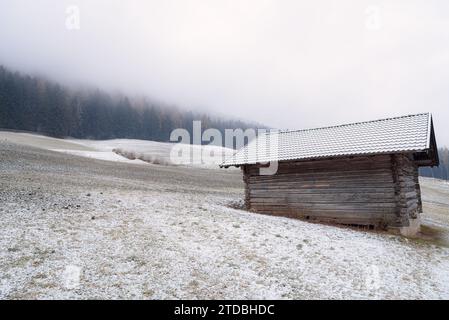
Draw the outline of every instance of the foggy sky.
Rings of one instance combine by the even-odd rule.
[[[324,0],[306,1],[284,0],[178,0],[140,1],[88,0],[84,1],[38,0],[0,0],[0,64],[26,73],[43,74],[63,83],[81,83],[109,90],[119,90],[130,95],[141,94],[186,108],[212,112],[255,121],[274,127],[289,129],[317,127],[429,111],[434,114],[438,144],[449,146],[449,1],[445,0]],[[80,30],[67,28],[67,21],[73,11],[66,11],[74,4],[80,10]]]

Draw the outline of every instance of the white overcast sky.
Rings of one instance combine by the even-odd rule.
[[[55,0],[0,0],[0,64],[19,71],[43,74],[66,83],[83,83],[109,90],[119,90],[131,94],[142,94],[190,109],[199,109],[260,122],[273,127],[293,129],[315,127],[429,111],[434,114],[439,145],[449,144],[449,0],[317,0],[311,1],[289,0],[128,0],[124,1],[104,0],[67,1]],[[72,4],[79,8],[80,30],[67,29],[71,22]]]

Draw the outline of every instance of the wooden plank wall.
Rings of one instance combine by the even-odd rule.
[[[379,227],[407,225],[406,217],[419,211],[419,203],[417,195],[417,169],[407,156],[401,156],[380,155],[375,156],[313,161],[302,161],[280,162],[277,174],[270,176],[259,175],[259,165],[247,165],[243,167],[245,187],[245,204],[248,210],[262,213],[294,217],[322,221],[348,224],[367,225]]]
[[[409,226],[409,218],[416,218],[422,210],[421,194],[418,177],[418,167],[410,158],[404,155],[394,155],[393,158],[394,168],[398,171],[395,173],[398,178],[399,192],[397,212],[397,223],[401,226]]]

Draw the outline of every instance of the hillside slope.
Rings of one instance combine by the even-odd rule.
[[[200,167],[214,169],[219,169],[218,165],[224,160],[224,157],[231,156],[235,150],[217,146],[197,145],[183,145],[188,156],[185,158],[171,158],[171,153],[175,144],[143,140],[129,139],[96,140],[74,139],[61,139],[34,134],[0,131],[0,141],[7,142],[60,152],[77,156],[109,161],[130,163],[137,164],[146,164],[155,162],[168,165],[180,165]],[[200,161],[193,161],[196,159]]]

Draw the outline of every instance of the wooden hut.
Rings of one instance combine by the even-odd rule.
[[[278,215],[342,224],[366,226],[377,228],[397,228],[403,232],[408,226],[419,226],[419,216],[422,211],[421,193],[418,177],[418,169],[422,166],[437,166],[439,162],[432,118],[431,114],[425,113],[394,118],[307,130],[269,132],[259,136],[231,157],[225,160],[221,167],[237,166],[242,168],[245,187],[245,205],[248,210],[267,214]],[[263,173],[267,166],[278,169],[268,174]]]

